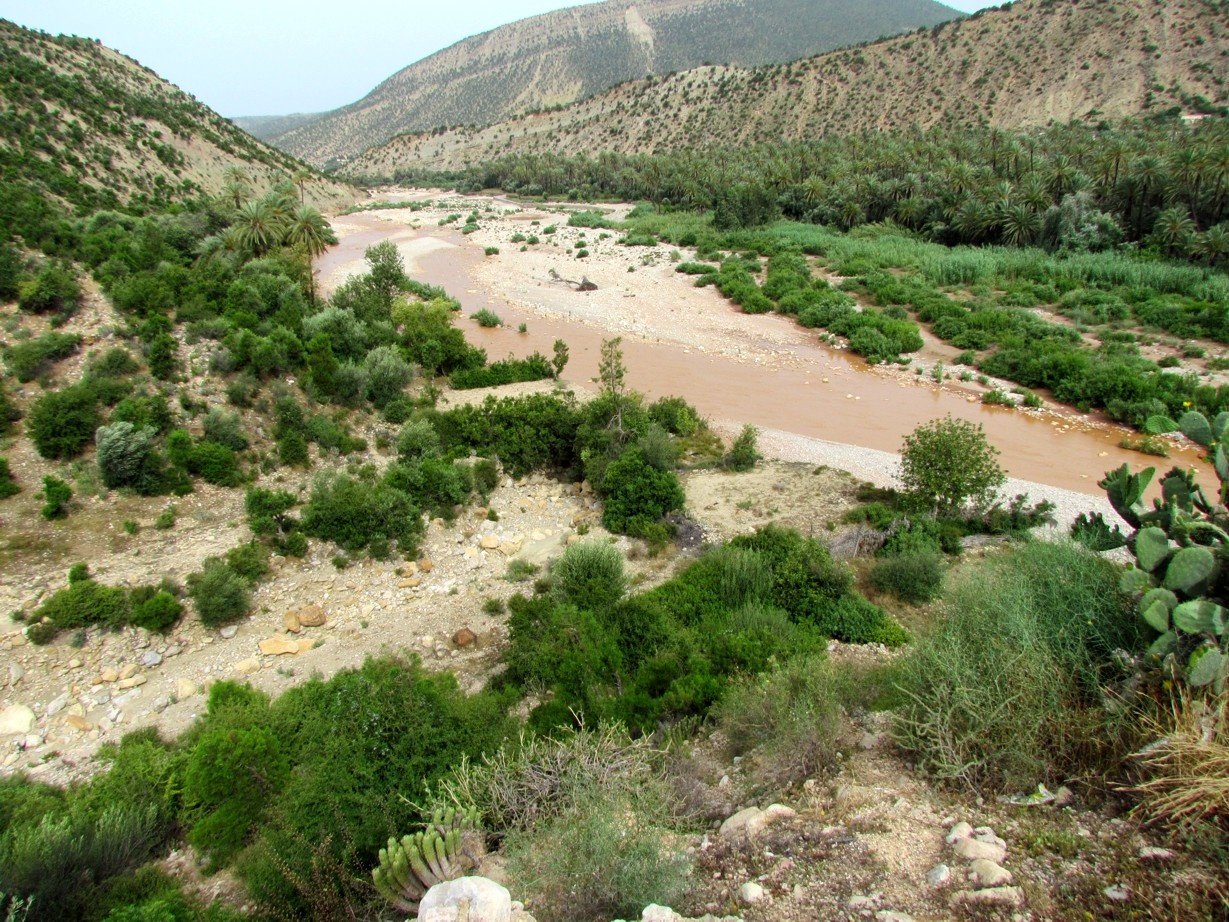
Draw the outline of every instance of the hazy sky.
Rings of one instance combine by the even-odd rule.
[[[463,38],[524,17],[578,4],[584,0],[336,0],[328,4],[309,0],[0,0],[0,16],[27,27],[94,38],[131,56],[226,116],[281,114],[332,109],[358,99],[397,70]],[[999,3],[970,0],[946,0],[948,5],[969,12]]]

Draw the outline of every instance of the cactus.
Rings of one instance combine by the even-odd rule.
[[[379,864],[371,873],[377,890],[389,903],[402,912],[417,912],[418,903],[430,888],[438,883],[455,879],[478,866],[484,853],[477,808],[461,809],[451,807],[436,810],[423,830],[398,840],[390,837],[387,847],[379,850]]]

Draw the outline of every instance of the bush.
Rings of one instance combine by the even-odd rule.
[[[577,543],[568,547],[552,568],[552,590],[560,601],[570,603],[583,610],[598,611],[608,609],[618,602],[626,587],[623,556],[615,546],[605,542],[590,541]]]
[[[1007,479],[997,460],[998,451],[988,444],[982,426],[949,416],[920,426],[904,439],[900,477],[907,497],[917,506],[945,518],[955,517],[971,504],[975,512],[984,512],[993,502],[999,488]]]
[[[233,451],[242,451],[248,448],[249,441],[244,431],[241,416],[236,412],[215,408],[210,410],[203,420],[203,439],[217,444]]]
[[[400,397],[412,378],[412,371],[409,364],[404,360],[398,350],[390,346],[381,346],[369,352],[364,360],[363,368],[366,381],[366,395],[376,407],[383,408],[396,398]]]
[[[513,383],[545,380],[555,376],[554,366],[543,356],[537,352],[525,359],[507,359],[482,367],[461,369],[453,373],[450,379],[450,385],[455,389],[470,389],[500,386]]]
[[[717,710],[717,722],[737,756],[754,753],[755,772],[778,789],[783,790],[839,765],[842,703],[844,677],[822,654],[796,657],[763,676],[742,681],[727,692]]]
[[[78,351],[81,340],[79,335],[50,332],[38,337],[17,343],[5,349],[4,356],[6,364],[20,382],[28,382],[37,378],[49,370],[52,364]]]
[[[20,488],[12,476],[8,460],[0,456],[0,499],[8,498],[20,492]]]
[[[360,551],[379,539],[396,542],[404,549],[411,549],[421,535],[423,526],[420,511],[407,494],[385,483],[359,480],[345,474],[333,472],[319,475],[314,483],[310,500],[304,509],[302,520],[304,532],[310,536],[334,542],[347,551]]]
[[[943,580],[943,565],[941,555],[936,551],[919,551],[894,555],[879,559],[870,572],[869,577],[872,586],[879,591],[890,593],[900,600],[913,604],[923,604],[931,601],[941,592]]]
[[[757,450],[758,429],[749,424],[744,426],[740,434],[733,443],[730,450],[724,457],[722,463],[726,469],[738,472],[744,472],[753,469],[757,461],[762,459]]]
[[[981,562],[951,589],[933,629],[919,640],[902,662],[900,684],[907,697],[896,729],[898,741],[931,776],[986,791],[1016,792],[1033,789],[1039,782],[1055,786],[1076,777],[1097,778],[1122,754],[1115,717],[1104,708],[1102,685],[1112,674],[1114,650],[1139,648],[1141,622],[1119,591],[1116,566],[1077,546],[1035,542]]]
[[[110,489],[125,487],[141,488],[149,485],[151,470],[151,460],[155,459],[154,448],[155,431],[151,428],[137,429],[131,422],[118,422],[111,425],[99,427],[95,437],[97,449],[96,457],[103,483]]]
[[[41,514],[44,519],[51,520],[65,517],[67,513],[67,506],[73,495],[71,487],[64,481],[56,477],[49,475],[44,477],[42,494],[44,501],[44,505],[41,510]]]
[[[48,263],[33,280],[21,286],[19,306],[22,310],[42,314],[54,313],[62,316],[70,314],[76,309],[76,301],[80,294],[80,290],[76,280],[68,268],[58,263]]]
[[[182,606],[178,599],[167,591],[145,586],[143,590],[134,590],[131,599],[131,611],[128,619],[129,623],[147,630],[157,632],[165,631],[177,622],[182,614]]]
[[[84,385],[79,384],[62,390],[48,393],[37,400],[31,409],[26,422],[27,431],[40,455],[47,460],[69,459],[78,455],[92,441],[100,420],[95,394]]]
[[[189,575],[187,579],[189,595],[193,601],[201,621],[207,627],[215,627],[235,620],[247,614],[251,606],[249,583],[228,566],[221,558],[213,557],[205,560],[201,571]]]
[[[690,870],[690,861],[668,843],[676,841],[664,825],[665,809],[655,815],[630,798],[595,788],[563,814],[530,830],[511,834],[506,845],[510,877],[532,901],[535,916],[543,922],[601,922],[613,918],[635,918],[649,902],[668,906],[684,891]]]
[[[502,325],[502,321],[495,313],[488,309],[484,308],[470,315],[470,318],[477,321],[480,326],[486,328],[494,328]]]
[[[434,427],[425,418],[408,421],[399,434],[397,440],[397,450],[401,460],[412,461],[440,456],[441,439]]]
[[[655,523],[667,513],[684,507],[685,497],[675,472],[659,470],[649,465],[641,449],[634,447],[627,450],[607,467],[600,487],[604,497],[603,525],[611,531],[632,534],[639,528]]]

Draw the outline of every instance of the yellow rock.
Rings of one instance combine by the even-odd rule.
[[[423,558],[417,562],[417,566],[420,571],[424,573],[430,573],[434,568],[433,561],[428,558]]]
[[[184,700],[192,697],[199,693],[200,689],[198,685],[190,680],[185,678],[180,678],[176,684],[176,698],[179,700]]]
[[[315,627],[324,625],[327,621],[327,615],[324,609],[320,605],[312,604],[299,609],[295,612],[301,625],[305,627]]]
[[[302,626],[297,614],[293,611],[287,611],[284,615],[283,622],[285,630],[291,633],[297,634],[301,632]]]
[[[119,678],[119,673],[113,669],[104,669],[99,677],[101,683],[111,683],[116,682]]]
[[[234,667],[236,673],[243,675],[249,675],[259,671],[262,666],[258,658],[253,657],[242,660],[236,663]]]
[[[299,650],[299,642],[283,636],[274,636],[260,641],[259,646],[260,652],[265,655],[276,655],[297,654]]]
[[[74,714],[70,714],[66,716],[66,722],[75,729],[81,732],[87,732],[93,729],[93,725],[82,717]]]
[[[415,588],[421,585],[422,580],[417,577],[413,577],[401,580],[399,584],[399,588]]]
[[[143,685],[148,681],[146,675],[134,675],[121,680],[117,683],[117,687],[121,689],[127,689]]]
[[[498,548],[500,544],[499,539],[493,536],[486,536],[481,539],[481,548],[488,550],[493,550]]]
[[[121,681],[129,678],[136,674],[138,667],[136,664],[128,664],[119,671],[118,677]]]

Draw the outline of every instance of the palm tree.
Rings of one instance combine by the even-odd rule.
[[[248,172],[238,165],[232,165],[225,168],[222,175],[224,181],[223,194],[233,202],[234,207],[238,209],[243,201],[251,194],[251,180]]]
[[[1167,255],[1173,256],[1182,255],[1186,252],[1191,237],[1196,229],[1185,208],[1170,208],[1161,212],[1153,228],[1153,237]]]
[[[238,239],[244,248],[257,257],[261,257],[282,240],[285,230],[284,220],[268,199],[260,199],[247,202],[240,206],[238,218],[235,225],[238,229]]]
[[[302,247],[308,256],[308,274],[310,282],[310,294],[313,305],[316,300],[316,290],[314,272],[312,266],[313,260],[324,252],[328,246],[338,242],[329,224],[317,210],[309,206],[303,205],[294,212],[286,233],[286,242],[293,246]]]
[[[305,184],[313,179],[311,171],[304,169],[300,169],[292,176],[292,182],[299,188],[299,195],[300,205],[305,205]]]

